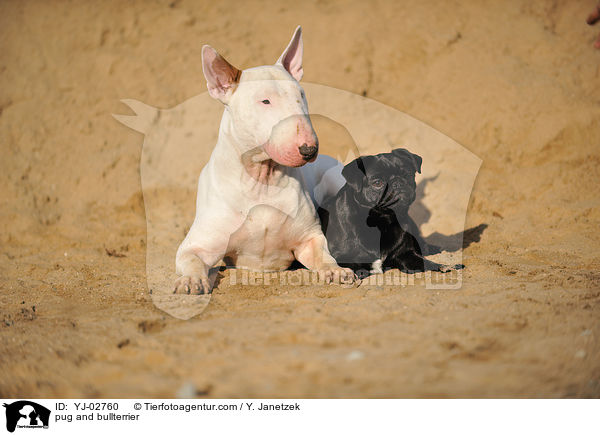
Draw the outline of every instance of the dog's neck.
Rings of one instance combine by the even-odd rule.
[[[395,213],[393,209],[387,208],[382,209],[380,208],[371,208],[368,213],[367,222],[368,226],[377,227],[381,229],[383,228],[387,228],[392,225],[397,223],[397,218]]]
[[[256,152],[248,152],[241,155],[241,162],[247,174],[258,183],[269,185],[279,184],[278,183],[284,175],[285,171],[283,171],[281,166],[267,156],[263,150],[259,150]]]
[[[280,184],[288,172],[286,168],[272,160],[260,145],[244,143],[242,139],[237,136],[233,127],[231,117],[227,108],[223,115],[219,136],[218,143],[234,152],[229,154],[229,160],[233,154],[238,156],[238,162],[241,162],[242,177],[248,177],[250,181],[254,181],[259,188],[262,185],[271,186]],[[232,165],[234,161],[228,162]]]
[[[387,208],[381,208],[375,207],[370,209],[366,222],[369,227],[376,227],[384,234],[396,227],[399,226],[406,231],[409,220],[408,211],[405,207]]]
[[[385,208],[366,205],[362,204],[360,200],[356,196],[356,192],[347,185],[342,188],[351,196],[353,205],[351,212],[360,221],[366,222],[369,227],[376,227],[384,232],[392,226],[404,222],[408,219],[408,209],[403,207],[385,207]]]

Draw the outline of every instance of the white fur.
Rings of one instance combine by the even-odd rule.
[[[372,263],[371,268],[371,273],[376,274],[382,274],[383,272],[382,265],[382,261],[383,260],[379,259]]]

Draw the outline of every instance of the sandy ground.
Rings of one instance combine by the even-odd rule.
[[[333,2],[201,2],[171,0],[159,2],[0,1],[0,143],[2,147],[0,207],[0,397],[172,397],[176,396],[223,397],[600,397],[600,238],[597,231],[600,221],[600,53],[591,47],[599,30],[584,25],[594,1],[509,1],[485,4],[479,1]],[[466,229],[488,225],[464,250],[463,288],[458,291],[427,291],[419,281],[408,287],[233,286],[226,273],[203,314],[185,322],[156,309],[148,292],[146,262],[146,220],[140,179],[141,135],[117,123],[110,114],[128,112],[118,99],[133,98],[167,109],[205,91],[200,62],[201,45],[209,43],[242,68],[274,62],[299,23],[304,27],[305,80],[364,95],[421,120],[460,143],[483,160],[468,207]]]

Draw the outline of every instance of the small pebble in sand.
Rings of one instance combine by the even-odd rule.
[[[349,361],[355,361],[363,359],[365,355],[364,354],[362,351],[357,350],[353,350],[346,356],[346,360]]]
[[[592,331],[588,329],[587,329],[583,331],[582,330],[581,336],[587,336],[591,335]]]
[[[575,354],[575,358],[581,359],[585,358],[587,354],[586,353],[585,351],[580,349]]]
[[[194,384],[190,382],[186,382],[178,389],[176,393],[176,397],[179,399],[191,399],[196,397],[196,393],[197,389],[195,385]]]

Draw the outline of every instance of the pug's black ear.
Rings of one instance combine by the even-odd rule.
[[[353,161],[345,166],[342,171],[342,175],[346,180],[347,184],[351,186],[353,190],[360,191],[363,185],[363,181],[366,175],[365,167],[362,158],[358,158]]]
[[[392,150],[392,154],[401,157],[403,156],[408,157],[412,160],[416,172],[421,173],[422,159],[420,156],[410,152],[408,150],[401,148],[400,148]]]

